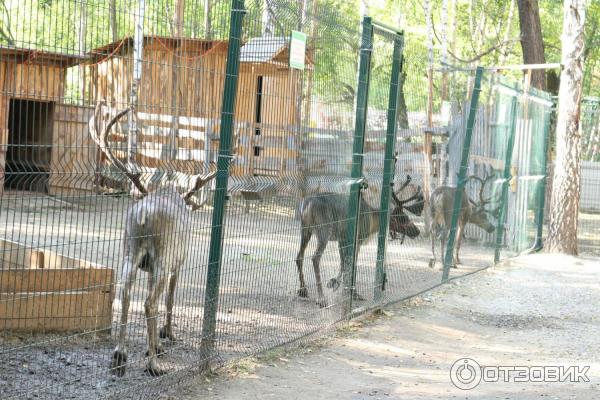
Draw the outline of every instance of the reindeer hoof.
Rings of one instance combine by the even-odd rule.
[[[316,303],[320,308],[323,308],[327,307],[327,300],[326,302],[325,298],[319,298]]]
[[[327,287],[334,290],[334,291],[338,290],[339,286],[340,286],[339,282],[336,278],[332,278],[328,281],[327,286]]]
[[[174,334],[172,333],[172,329],[167,329],[167,327],[165,326],[160,329],[159,335],[161,339],[168,339],[173,342],[176,341]]]
[[[159,366],[158,366],[157,362],[153,359],[148,362],[148,363],[146,367],[146,372],[148,372],[151,376],[156,377],[163,375],[164,375],[169,371]]]
[[[160,344],[155,347],[155,356],[157,357],[161,357],[166,354],[166,353],[162,345],[161,346]],[[150,356],[149,350],[147,350],[145,354],[146,358]]]
[[[300,297],[304,298],[308,298],[309,297],[307,288],[306,287],[302,287],[297,290],[297,295]]]
[[[126,351],[115,350],[111,361],[110,372],[115,375],[119,377],[124,376],[126,371],[127,355]]]
[[[435,259],[430,259],[429,262],[429,268],[432,268],[432,270],[435,266]]]

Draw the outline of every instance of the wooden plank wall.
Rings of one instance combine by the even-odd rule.
[[[44,333],[73,331],[77,332],[95,330],[110,330],[112,322],[112,304],[114,297],[114,281],[113,270],[84,260],[64,256],[50,250],[33,248],[15,242],[0,240],[0,331],[4,330],[38,332]]]
[[[90,137],[88,130],[88,122],[94,110],[90,107],[63,105],[56,105],[53,129],[53,142],[51,160],[51,170],[49,180],[49,191],[51,195],[69,195],[91,193],[94,189],[94,179],[96,167],[96,145]]]

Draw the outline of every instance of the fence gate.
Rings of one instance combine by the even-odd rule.
[[[505,248],[509,253],[514,254],[540,249],[542,245],[542,233],[546,179],[547,153],[553,103],[549,94],[534,89],[524,90],[517,86],[511,86],[504,83],[498,83],[495,88],[496,105],[492,132],[497,150],[502,148],[504,177],[508,181],[506,186],[508,190],[504,193],[506,208],[500,216],[505,223],[504,235],[498,232],[495,258],[498,262],[500,248]]]
[[[395,169],[395,149],[398,107],[399,83],[402,65],[404,40],[402,32],[364,17],[363,21],[356,115],[352,171],[352,182],[349,216],[355,216],[349,220],[348,240],[355,239],[355,244],[349,246],[349,251],[355,261],[352,282],[346,282],[345,287],[351,287],[352,291],[348,298],[354,313],[367,309],[382,300],[386,280],[385,267],[386,246]],[[377,240],[363,241],[366,231],[373,228],[373,223],[377,225]],[[360,212],[360,221],[357,226],[355,220]],[[351,303],[358,299],[361,303]],[[360,202],[360,211],[356,205]]]

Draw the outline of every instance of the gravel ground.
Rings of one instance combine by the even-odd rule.
[[[146,291],[146,274],[141,273],[133,290],[127,338],[130,365],[125,377],[118,379],[107,373],[115,343],[117,322],[120,312],[119,302],[122,223],[128,203],[125,199],[91,196],[58,200],[41,195],[22,193],[0,199],[0,237],[111,267],[116,271],[116,300],[113,306],[113,329],[111,335],[88,333],[67,335],[0,332],[0,359],[3,363],[0,379],[0,398],[89,399],[121,392],[120,398],[136,397],[139,393],[155,391],[164,388],[163,380],[152,379],[144,370],[146,339],[143,305]],[[222,359],[229,360],[260,352],[328,327],[342,318],[340,291],[325,290],[329,306],[321,310],[315,303],[314,276],[310,260],[316,246],[314,239],[306,252],[305,272],[309,289],[310,299],[299,298],[295,293],[298,287],[295,260],[299,242],[299,223],[293,217],[294,207],[282,199],[246,213],[238,202],[232,206],[227,216],[217,330],[217,348]],[[211,211],[207,208],[194,213],[189,259],[182,268],[174,308],[175,335],[180,340],[172,345],[165,343],[167,354],[160,361],[172,371],[184,374],[203,357],[200,351]],[[428,241],[421,237],[417,240],[395,241],[388,244],[386,300],[399,299],[439,284],[441,277],[440,271],[427,268],[430,253]],[[377,240],[372,240],[362,247],[358,259],[357,285],[359,293],[368,299],[373,297]],[[491,249],[466,242],[462,252],[464,265],[451,271],[454,276],[471,272],[490,263],[493,257]],[[337,275],[339,259],[336,243],[328,246],[321,263],[323,280]],[[356,307],[367,307],[369,302],[355,302]],[[161,320],[165,314],[161,303]],[[422,219],[416,222],[422,228]]]
[[[541,254],[518,258],[494,268],[453,282],[412,300],[387,308],[382,317],[355,323],[322,345],[316,344],[270,353],[258,359],[247,359],[232,366],[215,377],[202,377],[164,398],[191,400],[211,398],[222,399],[433,399],[597,399],[600,392],[600,343],[598,336],[600,325],[597,309],[600,298],[600,264],[598,259],[572,257],[550,254]],[[486,366],[589,366],[588,382],[481,382],[476,388],[467,391],[456,388],[450,381],[450,368],[455,361],[467,356]]]

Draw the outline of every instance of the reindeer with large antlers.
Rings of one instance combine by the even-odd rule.
[[[462,198],[458,220],[453,266],[455,269],[460,262],[459,255],[460,247],[465,225],[469,223],[473,224],[483,229],[488,233],[492,233],[495,229],[494,224],[490,221],[490,217],[496,213],[492,210],[487,210],[486,206],[498,200],[493,198],[484,198],[484,192],[487,185],[495,179],[494,176],[486,176],[485,179],[475,176],[469,176],[466,181],[473,180],[480,182],[479,199],[475,201],[468,197],[466,190],[463,189]],[[449,186],[440,186],[433,191],[430,197],[431,235],[432,257],[429,262],[429,267],[433,268],[436,262],[435,249],[435,240],[437,235],[441,243],[441,254],[442,260],[445,254],[444,248],[451,222],[454,204],[454,199],[458,188]]]
[[[317,304],[321,307],[327,306],[322,286],[320,270],[320,261],[329,241],[337,241],[339,246],[340,266],[338,275],[327,283],[327,287],[337,290],[340,285],[345,265],[345,252],[344,245],[347,235],[349,196],[336,193],[321,192],[305,197],[302,201],[299,208],[299,215],[301,223],[301,244],[296,260],[300,286],[297,292],[299,297],[308,297],[308,292],[303,271],[304,254],[312,235],[316,234],[318,244],[312,259],[317,289]],[[393,200],[395,206],[390,216],[389,231],[414,238],[419,235],[420,231],[408,217],[405,210],[411,207],[410,211],[419,216],[423,209],[423,197],[419,188],[414,195],[404,200],[400,200],[397,194],[393,192]],[[381,212],[363,200],[360,204],[358,230],[357,254],[362,243],[379,231]],[[398,192],[402,191],[409,183],[411,179],[408,175],[406,180]],[[354,294],[357,300],[363,300],[356,292]],[[415,202],[408,207],[408,202]]]
[[[130,108],[121,111],[112,117],[104,101],[99,101],[89,124],[89,130],[92,138],[110,162],[129,179],[143,198],[130,206],[127,211],[124,235],[124,252],[123,275],[125,279],[124,286],[121,292],[121,315],[118,336],[118,345],[114,351],[111,363],[111,372],[119,376],[124,376],[128,357],[125,343],[131,290],[136,278],[138,269],[149,273],[148,294],[144,303],[148,337],[147,370],[153,376],[162,375],[167,371],[158,364],[157,357],[164,352],[161,346],[157,327],[158,311],[158,302],[166,286],[168,285],[166,301],[166,324],[160,331],[160,338],[175,340],[172,327],[172,312],[179,268],[186,261],[190,231],[190,217],[188,206],[193,210],[199,207],[191,200],[194,194],[214,177],[216,172],[203,176],[197,175],[192,177],[190,187],[181,194],[172,184],[152,191],[143,183],[140,174],[131,172],[111,151],[108,141],[109,132],[118,120],[129,112]],[[109,123],[103,123],[110,118]]]

